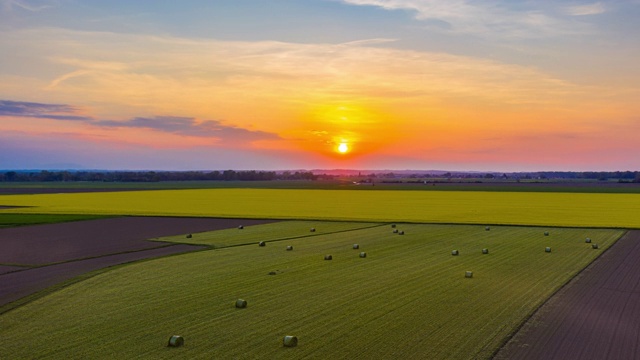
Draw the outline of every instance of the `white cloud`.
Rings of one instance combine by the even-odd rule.
[[[10,11],[16,8],[33,12],[38,12],[53,7],[57,4],[53,1],[39,1],[17,0],[0,0],[0,5],[1,3],[3,11]]]
[[[6,32],[0,40],[0,50],[20,44],[21,50],[42,61],[38,75],[42,87],[31,92],[56,93],[58,101],[76,103],[78,98],[85,99],[94,108],[107,99],[118,104],[133,104],[154,114],[171,113],[176,106],[185,109],[218,108],[212,113],[180,113],[199,118],[220,118],[227,106],[242,106],[244,114],[251,111],[247,106],[314,100],[331,100],[369,97],[386,103],[395,99],[464,97],[512,103],[543,103],[559,101],[562,96],[577,91],[577,87],[532,68],[483,59],[439,53],[389,48],[383,45],[389,39],[377,39],[338,44],[303,44],[269,41],[249,42],[190,39],[96,32],[85,32],[49,28]],[[0,96],[7,96],[12,89],[8,84],[15,82],[15,74],[22,74],[25,83],[34,84],[33,75],[20,69],[22,62],[8,62],[0,76]],[[12,81],[2,81],[7,74],[12,74]],[[112,113],[99,116],[113,118]]]
[[[579,16],[594,15],[601,14],[606,12],[606,8],[604,4],[598,1],[597,3],[582,5],[571,6],[566,8],[567,14],[574,16]]]
[[[451,0],[446,1],[434,0],[341,0],[348,4],[376,6],[389,10],[407,10],[415,12],[415,17],[420,20],[438,20],[448,24],[447,31],[483,36],[507,38],[539,38],[573,34],[580,34],[588,31],[588,27],[584,24],[569,22],[554,13],[553,9],[544,7],[538,2],[520,3],[516,5],[505,1],[485,1]],[[588,6],[574,8],[576,12],[593,12],[599,10],[596,3]]]

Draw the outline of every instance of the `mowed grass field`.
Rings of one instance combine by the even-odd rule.
[[[371,221],[397,221],[423,223],[460,223],[622,228],[640,228],[640,194],[559,193],[443,191],[398,191],[394,190],[372,191],[281,189],[199,189],[195,190],[172,190],[30,195],[7,195],[0,197],[0,205],[24,207],[11,209],[1,209],[0,213],[85,214],[109,215],[202,216],[212,217]]]
[[[528,315],[560,287],[623,235],[621,230],[492,226],[489,232],[479,225],[443,225],[397,224],[406,235],[393,234],[389,223],[352,223],[309,221],[286,222],[204,233],[161,239],[212,245],[215,249],[124,266],[73,285],[2,315],[0,335],[7,346],[0,347],[0,358],[116,358],[229,359],[278,358],[365,359],[380,358],[471,359],[489,357]],[[175,334],[185,337],[185,346],[178,348],[167,348],[168,337]],[[300,340],[296,348],[284,348],[281,339],[286,335],[295,335]],[[248,308],[238,310],[233,306],[240,297],[248,302]],[[597,251],[585,242],[586,236],[601,246]],[[464,278],[467,270],[473,271],[473,278]],[[334,257],[331,261],[322,260],[328,253]],[[261,240],[268,241],[263,248],[256,244]],[[453,249],[459,250],[460,256],[451,256]],[[359,258],[359,252],[367,252],[367,258]],[[553,248],[551,254],[544,251],[546,246]],[[294,246],[292,251],[285,251],[287,245]],[[360,249],[352,249],[354,243],[360,244]],[[481,254],[483,248],[489,249],[489,254]]]

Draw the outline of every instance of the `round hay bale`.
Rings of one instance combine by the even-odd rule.
[[[472,278],[473,276],[473,272],[471,271],[465,271],[465,277],[468,278]]]
[[[490,231],[490,227],[488,226],[486,226],[485,229],[486,231]]]
[[[586,238],[585,241],[585,243],[591,243],[591,239],[590,238]]]
[[[592,245],[593,250],[594,249],[598,249],[598,245],[599,244],[595,243],[593,244]]]
[[[186,238],[192,238],[192,234],[188,234],[187,233]]]
[[[292,251],[293,250],[293,246],[289,245],[286,247],[287,252],[288,251]]]
[[[310,232],[314,232],[317,230],[315,228],[311,228],[310,231]]]
[[[550,253],[551,252],[551,248],[550,247],[546,247],[545,250],[545,252]]]
[[[359,249],[359,244],[353,244],[353,249]]]
[[[482,250],[482,254],[488,254],[489,252],[490,251],[486,248],[485,248],[483,249]]]
[[[404,231],[399,231],[398,234],[400,235],[404,235]]]
[[[454,256],[458,256],[459,255],[459,251],[457,250],[452,250],[451,254]]]
[[[359,257],[362,258],[366,258],[367,255],[366,252],[360,252]]]
[[[243,225],[239,225],[238,228],[239,229],[243,229],[244,228]]]
[[[547,231],[545,231],[544,234],[544,236],[549,236],[549,232]]]
[[[395,228],[396,226],[396,224],[391,224],[391,228]]]
[[[283,337],[283,345],[286,347],[293,347],[297,346],[298,340],[299,339],[295,336],[292,336],[288,335]]]
[[[266,245],[266,243],[264,241],[260,241],[258,245],[261,247],[267,246]]]
[[[235,304],[235,307],[238,308],[246,308],[247,306],[247,301],[242,299],[238,299]]]
[[[324,258],[324,260],[332,260],[332,255],[325,255]]]
[[[278,274],[274,271],[271,271],[267,274],[270,275],[275,275]]]
[[[394,229],[393,232],[394,233],[398,233],[398,229]]]
[[[184,345],[184,339],[182,336],[176,335],[172,335],[174,336],[171,336],[168,342],[168,347],[179,347]]]

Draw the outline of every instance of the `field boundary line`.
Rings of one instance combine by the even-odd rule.
[[[581,229],[585,228],[598,229],[640,230],[640,226],[619,226],[574,224],[576,225],[556,224],[524,223],[502,223],[480,222],[473,221],[465,222],[442,222],[442,221],[418,219],[414,220],[404,219],[376,218],[326,218],[314,216],[306,217],[302,216],[274,216],[268,217],[248,214],[236,215],[208,215],[169,213],[164,212],[139,214],[135,213],[129,213],[125,214],[105,212],[106,213],[93,213],[87,215],[99,218],[141,217],[156,218],[179,218],[202,219],[221,219],[236,220],[240,219],[253,220],[296,221],[350,222],[371,223],[423,224],[444,225],[463,225],[525,227]],[[78,211],[67,211],[63,212],[52,211],[48,212],[34,213],[11,212],[5,214],[16,215],[85,215],[85,213]],[[35,223],[22,225],[8,226],[11,227],[37,225],[50,223]],[[59,223],[81,221],[86,221],[85,220],[74,220],[54,222]],[[38,206],[16,206],[20,208],[35,208]],[[190,190],[188,189],[177,189],[174,191],[183,190]],[[2,209],[0,209],[0,215],[3,215]],[[0,225],[0,229],[7,228]]]
[[[71,263],[82,261],[102,258],[106,257],[126,254],[130,254],[152,250],[161,249],[173,246],[180,245],[187,245],[191,246],[204,247],[198,251],[209,250],[210,246],[204,245],[193,244],[175,243],[171,243],[167,242],[166,244],[160,246],[149,248],[135,250],[131,250],[98,255],[66,260],[57,262],[47,263],[39,265],[8,265],[11,266],[27,267],[27,269],[20,269],[7,272],[2,275],[12,273],[47,267]],[[7,265],[5,264],[0,264],[1,265]]]
[[[312,237],[336,234],[347,232],[354,231],[369,229],[384,226],[391,224],[392,223],[371,223],[375,225],[350,229],[340,230],[324,233],[319,233],[296,236],[290,237],[267,240],[264,240],[265,243],[279,242],[288,240],[301,239]],[[179,244],[199,246],[205,246],[211,248],[202,250],[210,250],[230,248],[237,247],[254,245],[259,243],[261,241],[247,243],[235,244],[217,247],[213,245],[202,244],[186,242],[180,242],[180,243],[155,239],[149,239],[148,241],[160,242],[164,242],[172,244]],[[343,221],[346,222],[352,222],[350,221]],[[219,231],[218,229],[213,231]]]
[[[205,246],[199,246],[203,249],[197,249],[155,257],[132,260],[94,270],[74,277],[53,285],[41,290],[6,304],[0,306],[0,316],[13,310],[19,308],[39,299],[78,283],[119,268],[138,263],[182,255],[186,253],[193,253],[203,251],[212,250]],[[74,261],[89,260],[106,256],[88,258]],[[144,250],[128,252],[110,255],[117,255],[129,253],[139,252]],[[68,262],[63,262],[55,264],[42,266],[43,267],[63,264]],[[160,247],[146,250],[152,250],[166,247]],[[174,245],[189,245],[175,243]]]
[[[0,263],[0,266],[4,266],[19,267],[27,268],[28,269],[35,268],[39,267],[36,265],[22,264],[14,263]]]

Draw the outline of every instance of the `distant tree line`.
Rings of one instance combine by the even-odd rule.
[[[78,182],[82,181],[93,182],[149,182],[172,181],[261,181],[284,180],[329,180],[342,177],[337,175],[320,174],[309,171],[262,171],[250,170],[238,171],[234,170],[214,171],[58,171],[37,170],[33,171],[10,171],[0,172],[0,182]],[[590,172],[570,172],[550,171],[548,172],[491,173],[464,173],[466,172],[431,174],[424,173],[416,174],[397,174],[392,172],[351,175],[346,177],[358,178],[362,182],[373,182],[377,180],[383,182],[403,182],[397,179],[439,179],[446,178],[498,180],[540,179],[549,180],[588,180],[630,182],[640,183],[640,171]]]
[[[0,182],[76,182],[80,181],[99,182],[149,182],[172,181],[260,181],[283,180],[315,180],[319,177],[311,172],[298,171],[294,172],[286,171],[280,173],[273,171],[257,171],[253,170],[245,171],[226,170],[221,171],[114,171],[43,171],[7,171],[0,174]]]
[[[608,179],[627,180],[632,181],[636,180],[640,180],[640,172],[624,171],[616,171],[614,172],[543,172],[537,173],[542,177],[550,179],[554,178],[575,179],[610,180]]]
[[[384,173],[374,173],[359,175],[353,177],[366,177],[370,179],[382,178],[383,179],[401,179],[405,178],[416,179],[440,179],[444,178],[469,179],[499,179],[506,180],[529,179],[527,180],[537,179],[554,180],[552,179],[575,180],[597,180],[601,181],[614,180],[618,180],[621,182],[640,182],[640,171],[625,171],[603,172],[573,172],[551,171],[543,172],[527,172],[505,173],[453,172],[442,173],[398,174],[392,172]],[[388,182],[402,182],[399,180],[394,181],[385,181]]]

